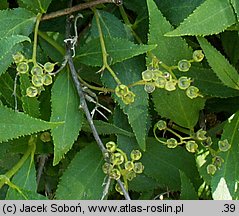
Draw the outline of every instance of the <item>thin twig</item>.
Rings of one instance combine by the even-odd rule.
[[[102,141],[93,122],[90,112],[87,105],[85,95],[80,82],[78,78],[78,75],[73,62],[72,53],[72,45],[73,45],[68,39],[66,42],[66,59],[68,60],[68,64],[70,69],[73,81],[80,99],[80,106],[83,110],[85,114],[96,142],[98,145],[102,153],[105,160],[109,160],[109,154]],[[70,32],[71,28],[71,20],[69,16],[66,22],[66,38],[71,38]],[[126,200],[130,200],[130,197],[123,184],[121,180],[117,180],[117,181],[121,188],[123,192],[124,196]]]
[[[51,19],[66,15],[70,14],[74,12],[82,10],[93,7],[100,4],[109,3],[115,3],[115,1],[113,0],[98,0],[90,2],[80,4],[69,8],[63,9],[58,11],[52,12],[43,16],[41,20],[43,20],[42,21]]]

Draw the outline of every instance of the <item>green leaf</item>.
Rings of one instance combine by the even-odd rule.
[[[109,64],[113,65],[114,64],[133,57],[144,53],[153,49],[157,46],[153,45],[141,45],[135,44],[132,42],[126,39],[118,38],[113,38],[105,37],[104,39],[107,53],[108,53]],[[102,66],[103,64],[101,46],[99,46],[100,42],[99,38],[98,38],[91,40],[82,47],[81,46],[79,54],[74,58],[84,64],[91,66]]]
[[[180,126],[185,127],[191,129],[195,126],[198,120],[199,116],[199,111],[203,109],[204,107],[205,99],[204,99],[200,97],[194,99],[190,99],[186,94],[184,90],[181,90],[177,88],[176,90],[170,92],[164,89],[158,89],[153,92],[153,99],[155,107],[155,109],[158,113],[158,114],[162,116],[170,119]]]
[[[172,0],[155,0],[156,3],[159,7],[161,11],[170,22],[171,23],[174,25],[178,26],[186,17],[192,13],[195,8],[199,6],[205,0],[176,0],[178,1]]]
[[[24,113],[28,114],[33,117],[38,118],[40,116],[39,103],[39,102],[36,97],[28,97],[26,94],[26,89],[30,86],[32,85],[27,74],[21,74],[20,77],[20,86],[22,97],[21,96],[23,111],[24,109]]]
[[[24,5],[21,5],[21,6],[25,5],[24,6],[27,8],[35,12],[36,13],[46,13],[49,5],[50,5],[50,4],[52,0],[17,0],[22,4]]]
[[[13,183],[21,189],[31,191],[32,193],[36,193],[37,192],[36,173],[34,162],[30,156],[25,162],[18,172],[15,174],[11,181]],[[8,191],[7,195],[7,199],[16,200],[23,199],[22,195],[18,193],[15,189],[9,188]]]
[[[46,130],[51,129],[61,124],[62,123],[53,122],[49,122],[43,121],[39,119],[33,118],[29,116],[26,114],[20,112],[16,112],[9,108],[0,106],[0,114],[1,118],[0,127],[0,142],[8,141],[8,140],[20,137],[21,136],[29,135],[37,132]]]
[[[0,34],[0,38],[13,35],[23,35],[27,36],[32,32],[36,19],[36,15],[31,12],[23,8],[15,8],[17,9],[9,10],[4,10],[0,11],[0,27],[1,25]]]
[[[181,191],[180,200],[198,200],[198,197],[194,187],[190,179],[186,176],[184,172],[180,171],[181,185]]]
[[[0,3],[0,10],[7,9],[9,6],[9,4],[7,0],[2,0]]]
[[[54,160],[52,164],[57,165],[65,154],[70,150],[73,144],[77,138],[82,125],[83,119],[83,114],[79,107],[79,98],[71,78],[71,74],[66,71],[62,71],[58,76],[52,88],[52,99],[51,97],[52,104],[52,108],[51,121],[64,121],[64,124],[60,125],[59,127],[55,128],[51,131],[54,143]]]
[[[132,137],[134,136],[133,133],[129,132],[128,131],[116,126],[117,125],[111,124],[100,120],[96,120],[95,119],[94,124],[97,130],[98,134],[108,135],[113,134],[118,134],[127,136]],[[82,130],[88,132],[92,132],[92,131],[88,123],[86,122],[84,122],[82,128]]]
[[[238,145],[239,135],[238,131],[239,129],[239,112],[238,112],[232,116],[228,119],[228,121],[224,127],[223,132],[221,139],[222,140],[223,140],[227,139],[230,144],[231,144],[231,148],[229,150],[225,152],[221,152],[219,155],[223,158],[224,162],[221,168],[217,170],[215,174],[212,178],[211,184],[212,190],[212,194],[214,199],[231,199],[235,200],[239,198],[239,191],[237,185],[238,185],[239,173],[238,166],[239,168],[239,163],[238,159],[239,155],[239,143]]]
[[[179,147],[174,149],[170,149],[156,141],[156,139],[150,138],[147,141],[147,151],[143,155],[141,161],[145,167],[144,174],[157,180],[161,188],[167,188],[168,190],[172,190],[179,191],[181,188],[181,184],[180,171],[184,172],[187,177],[191,180],[195,188],[199,187],[200,181],[195,161],[194,156],[188,152],[183,148]]]
[[[182,59],[191,59],[192,57],[192,52],[188,47],[187,43],[181,38],[173,38],[165,37],[164,34],[169,31],[173,30],[173,28],[169,22],[163,17],[162,13],[158,10],[157,6],[154,2],[153,0],[147,0],[149,15],[149,27],[148,44],[154,45],[155,43],[158,47],[151,52],[152,53],[161,61],[166,64],[170,66],[173,65],[177,65],[178,61]],[[151,62],[150,56],[148,56],[149,60],[148,63]]]
[[[12,55],[16,53],[17,50],[15,49],[17,44],[18,44],[24,41],[29,41],[30,43],[30,39],[28,37],[20,35],[13,35],[11,36],[3,38],[0,38],[0,63],[1,61],[0,68],[0,75],[6,71],[9,66],[12,62],[13,61],[12,56]]]
[[[198,35],[202,36],[214,34],[217,34],[223,31],[236,22],[235,15],[232,7],[228,0],[207,0],[199,6],[192,14],[181,23],[179,27],[172,31],[164,35],[169,36],[175,36],[194,35]]]
[[[6,73],[1,75],[0,78],[0,84],[1,82],[0,88],[0,92],[2,95],[2,96],[8,104],[10,107],[14,108],[15,104],[15,98],[13,97],[14,87],[14,82],[12,78],[9,74],[9,72]],[[20,96],[20,92],[19,87],[18,85],[16,89],[16,93],[17,101],[19,106],[21,105]]]
[[[239,21],[239,2],[236,0],[230,0],[231,3],[237,16],[237,21]]]
[[[132,90],[135,95],[135,100],[132,104],[126,105],[122,102],[122,99],[118,97],[114,94],[113,97],[117,102],[120,106],[124,113],[128,116],[128,120],[132,128],[138,143],[141,149],[145,151],[146,144],[145,146],[145,141],[147,132],[148,114],[148,95],[141,86],[136,86],[131,88],[131,92]],[[135,58],[119,63],[115,64],[112,68],[117,73],[119,78],[123,84],[127,85],[135,82],[141,79],[141,73],[144,69],[144,67],[141,62],[142,62],[141,58]],[[105,71],[103,77],[102,75],[102,80],[105,85],[109,88],[115,89],[116,84],[109,72]]]
[[[96,200],[101,199],[103,194],[104,186],[102,186],[105,176],[102,170],[103,160],[102,154],[95,143],[89,145],[79,152],[74,158],[71,162],[69,166],[62,176],[56,192],[56,199],[73,200]]]
[[[200,45],[204,52],[208,62],[211,67],[216,74],[223,83],[227,86],[234,89],[239,89],[239,77],[238,73],[234,67],[227,61],[227,59],[212,46],[210,44],[207,40],[201,37],[198,37],[198,42],[199,40]]]
[[[194,85],[198,87],[202,93],[203,94],[210,96],[224,98],[230,97],[239,96],[239,91],[235,89],[230,88],[224,85],[221,81],[216,75],[213,71],[212,69],[205,68],[192,66],[192,67],[188,72],[188,76],[192,78],[193,80]]]

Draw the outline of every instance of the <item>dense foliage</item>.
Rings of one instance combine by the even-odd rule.
[[[68,0],[1,0],[0,5],[0,180],[0,199],[103,199],[150,199],[238,199],[239,159],[239,51],[239,5],[237,0],[127,0],[122,1],[100,0],[92,1],[76,0],[72,2]],[[62,10],[69,7],[72,13],[61,14]]]

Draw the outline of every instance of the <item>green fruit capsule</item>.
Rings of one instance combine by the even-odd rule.
[[[49,73],[53,72],[55,64],[54,64],[50,62],[46,62],[43,67],[44,67],[44,71],[48,73]]]
[[[163,130],[167,129],[167,125],[165,121],[161,120],[159,120],[156,124],[157,129],[159,130]]]
[[[27,88],[26,91],[26,95],[29,97],[36,97],[38,93],[38,89],[36,87],[32,86],[31,86]]]
[[[43,74],[43,70],[38,64],[37,66],[33,66],[31,70],[31,74],[33,75],[42,76]]]
[[[16,69],[18,73],[23,74],[27,73],[29,70],[29,66],[27,62],[21,62],[17,65],[17,69]]]
[[[40,136],[40,138],[43,142],[47,142],[51,141],[51,134],[50,133],[46,131],[47,132],[43,132]]]
[[[187,96],[191,99],[197,98],[199,95],[199,89],[198,88],[194,86],[189,86],[191,87],[187,88],[186,93]]]
[[[142,74],[142,79],[145,81],[151,81],[154,77],[154,72],[151,70],[145,70],[147,71],[143,71]]]
[[[136,173],[133,171],[129,171],[131,172],[127,172],[125,176],[128,181],[132,181],[136,176]]]
[[[207,167],[207,173],[211,175],[214,175],[217,170],[217,167],[215,165],[211,164],[210,163]]]
[[[165,87],[164,88],[168,91],[172,91],[176,90],[176,83],[178,83],[174,80],[169,80],[171,81],[167,81],[165,84]]]
[[[152,93],[155,89],[155,85],[153,83],[149,83],[144,86],[144,90],[148,93]]]
[[[212,163],[217,167],[220,168],[223,162],[224,162],[223,158],[219,157],[221,156],[216,156],[212,159]]]
[[[15,54],[14,53],[13,58],[14,62],[17,64],[24,61],[25,59],[25,57],[19,52]]]
[[[117,146],[115,142],[111,141],[110,141],[106,143],[106,147],[108,151],[112,153],[116,151]]]
[[[196,139],[202,141],[206,140],[208,138],[205,136],[207,132],[205,130],[201,129],[197,131],[196,134]]]
[[[43,84],[47,86],[51,84],[52,84],[53,80],[52,81],[52,76],[49,74],[44,74],[43,77]]]
[[[191,63],[187,60],[180,60],[178,63],[178,70],[183,72],[187,72],[190,68],[191,67]]]
[[[157,88],[165,88],[166,81],[167,81],[165,77],[157,77],[159,78],[155,79],[154,83]]]
[[[116,180],[120,179],[121,175],[120,171],[119,170],[114,168],[114,169],[111,170],[109,175],[110,177],[111,178]]]
[[[123,163],[124,162],[124,158],[122,154],[118,152],[116,153],[115,153],[112,155],[111,160],[112,164],[117,165],[119,165]]]
[[[138,150],[132,150],[130,154],[131,159],[134,161],[140,160],[141,156],[142,158],[142,153]]]
[[[177,140],[173,138],[171,138],[167,140],[166,143],[168,148],[176,148],[178,144]]]
[[[126,162],[125,162],[124,166],[127,171],[129,171],[133,170],[134,166],[134,165],[133,161],[128,161]]]
[[[201,144],[206,147],[207,147],[211,146],[213,142],[212,141],[211,137],[207,137],[206,140],[202,141]]]
[[[191,140],[186,143],[186,148],[188,152],[195,153],[196,152],[198,148],[198,144],[194,141]]]
[[[202,51],[203,50],[195,50],[193,53],[193,60],[196,62],[200,62],[204,59],[204,55]]]
[[[223,152],[224,152],[228,151],[231,147],[231,146],[228,141],[227,139],[223,140],[222,140],[218,142],[219,150]]]
[[[143,172],[144,168],[143,164],[141,162],[137,162],[134,164],[134,168],[133,169],[135,173],[140,174]]]
[[[183,90],[186,90],[190,85],[192,81],[191,80],[191,79],[184,76],[182,77],[180,77],[178,81],[178,87]]]
[[[134,102],[135,94],[133,92],[129,91],[122,99],[125,105],[126,104],[127,105],[133,103]]]
[[[116,191],[122,195],[123,195],[123,192],[119,184],[117,183],[116,182],[115,189]],[[122,183],[123,185],[124,187],[124,183]]]
[[[44,82],[43,76],[39,75],[33,75],[32,78],[32,83],[35,87],[39,87],[43,86]]]
[[[105,174],[109,174],[113,168],[113,165],[109,163],[107,163],[107,162],[103,164],[102,169]]]
[[[118,85],[115,89],[115,94],[119,97],[125,97],[129,92],[129,90],[127,86],[122,84]]]

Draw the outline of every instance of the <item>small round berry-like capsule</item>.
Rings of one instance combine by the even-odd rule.
[[[191,79],[184,76],[182,78],[181,76],[178,80],[178,87],[183,90],[187,89],[190,85],[191,83]]]
[[[167,123],[165,121],[161,120],[159,120],[156,124],[157,129],[159,130],[163,130],[167,129]]]
[[[145,81],[151,81],[154,77],[154,72],[151,70],[145,70],[147,71],[143,71],[142,74],[142,79]]]
[[[133,92],[129,91],[125,96],[124,95],[122,99],[124,103],[125,104],[127,105],[133,103],[134,102],[135,94]]]
[[[211,175],[214,175],[217,170],[217,167],[215,165],[211,164],[210,163],[207,167],[207,173]]]
[[[16,69],[18,73],[23,74],[27,73],[29,70],[29,66],[27,62],[21,62],[17,65],[17,69]]]
[[[115,89],[115,93],[118,97],[122,97],[126,96],[129,92],[129,90],[127,86],[122,84],[118,85]]]
[[[159,78],[155,79],[154,83],[157,88],[165,88],[166,81],[167,81],[165,77],[157,77]]]
[[[165,87],[164,88],[168,91],[172,91],[176,90],[176,81],[174,80],[169,80],[171,81],[168,81],[165,83]]]
[[[38,93],[38,89],[36,87],[32,86],[31,86],[27,88],[26,91],[26,95],[29,97],[36,97]]]
[[[213,142],[212,141],[211,137],[207,137],[206,140],[202,141],[201,144],[206,147],[207,147],[211,146]]]
[[[142,153],[138,150],[132,150],[130,154],[131,159],[134,161],[140,160],[141,156],[142,158]]]
[[[166,143],[168,148],[176,148],[178,144],[177,140],[173,138],[171,138],[167,140]]]
[[[147,83],[149,84],[145,84],[144,89],[147,93],[152,93],[155,89],[155,85],[152,83]]]
[[[153,79],[154,81],[158,79],[160,77],[162,77],[163,73],[163,72],[157,69],[155,69],[151,72],[153,72]]]
[[[55,64],[54,64],[50,62],[46,62],[43,67],[45,72],[49,73],[53,72]]]
[[[109,174],[113,168],[113,165],[109,163],[107,163],[107,162],[103,164],[102,169],[105,174]]]
[[[199,95],[199,89],[198,88],[194,86],[189,86],[191,87],[187,88],[186,93],[187,96],[191,99],[197,98]]]
[[[190,140],[191,141],[186,142],[186,148],[188,152],[195,153],[196,152],[198,148],[198,144],[194,141]]]
[[[196,62],[201,62],[203,59],[204,58],[204,54],[203,54],[202,50],[195,50],[193,53],[193,60]]]
[[[133,161],[128,161],[126,162],[125,162],[124,166],[127,171],[129,171],[133,170],[134,166],[134,165]]]
[[[191,63],[187,60],[180,60],[178,63],[178,70],[183,72],[187,72],[190,68],[191,67]]]
[[[43,76],[39,75],[33,75],[32,78],[32,83],[35,87],[39,87],[43,86],[44,82]]]
[[[110,177],[111,178],[116,180],[120,179],[121,175],[120,171],[119,170],[114,168],[114,169],[111,170],[109,175]]]
[[[43,84],[46,86],[50,85],[51,83],[52,85],[53,79],[52,81],[52,76],[49,74],[44,74],[43,77]]]
[[[119,184],[117,183],[116,182],[115,189],[116,191],[122,195],[124,194]],[[122,183],[123,185],[124,187],[124,183]]]
[[[224,162],[223,158],[219,157],[221,156],[216,156],[212,159],[212,163],[217,167],[221,167],[222,163]]]
[[[14,62],[17,64],[24,61],[25,59],[25,57],[23,56],[24,55],[19,52],[15,54],[14,53],[13,58]]]
[[[134,163],[134,168],[133,169],[135,173],[140,174],[143,172],[144,168],[143,164],[141,162],[138,162]]]
[[[127,172],[125,176],[128,181],[132,181],[136,176],[136,173],[134,171],[131,171]]]
[[[116,143],[112,141],[110,141],[106,143],[106,149],[110,152],[112,153],[115,152],[115,151],[117,147]]]
[[[115,152],[112,156],[111,160],[114,165],[119,165],[123,163],[124,162],[124,158],[122,154],[118,152],[116,154]]]
[[[231,147],[231,146],[226,138],[225,140],[221,140],[218,142],[219,150],[223,152],[224,152],[228,151]]]
[[[47,142],[51,141],[51,134],[50,133],[46,131],[47,132],[43,132],[40,136],[40,138],[43,142]]]
[[[208,138],[205,136],[206,134],[208,132],[202,129],[201,129],[197,131],[196,134],[196,139],[202,141],[206,140]]]
[[[41,75],[39,76],[43,75],[43,69],[38,65],[34,66],[33,66],[31,70],[31,74],[34,75],[39,75],[37,76]]]

